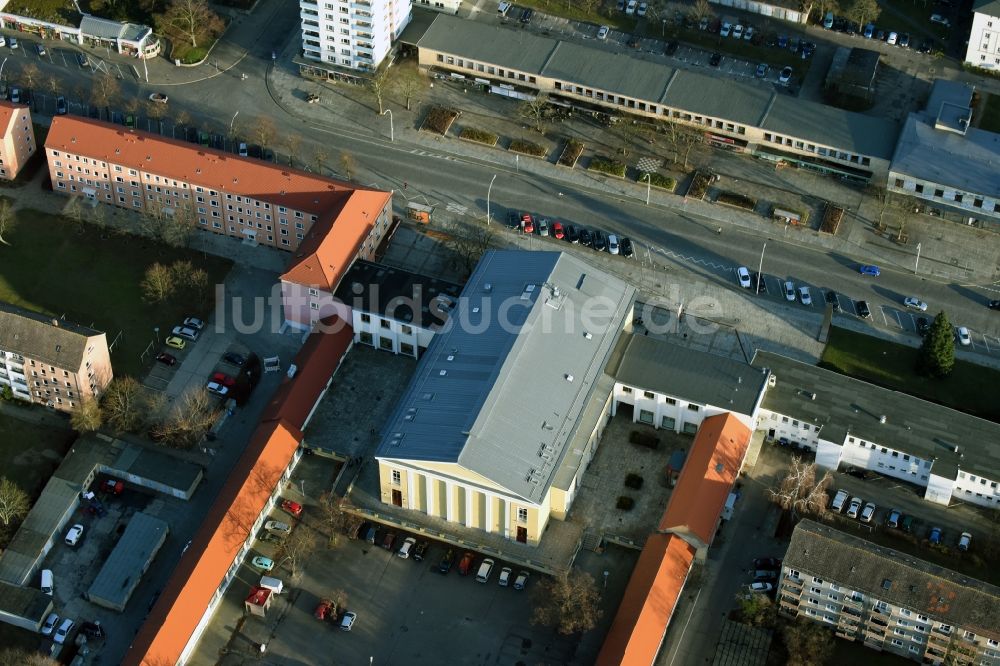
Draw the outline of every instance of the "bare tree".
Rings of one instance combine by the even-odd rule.
[[[51,74],[46,77],[45,84],[45,89],[49,92],[54,96],[58,94],[60,83],[59,78],[52,74]]]
[[[628,157],[633,143],[636,137],[640,134],[641,126],[633,120],[625,118],[616,125],[616,132],[622,142],[622,155]]]
[[[197,443],[211,427],[218,418],[221,412],[217,399],[200,386],[185,391],[159,422],[153,425],[152,432],[156,438],[178,448],[189,448]]]
[[[329,598],[333,603],[335,607],[334,610],[337,613],[346,610],[349,598],[347,592],[340,587],[332,592]]]
[[[96,431],[101,427],[103,419],[99,403],[96,399],[90,398],[85,398],[77,408],[72,412],[70,420],[72,428],[78,432],[83,433]]]
[[[193,208],[188,204],[183,204],[172,206],[151,204],[142,211],[139,224],[140,231],[147,235],[174,247],[186,247],[195,229],[195,216]]]
[[[321,146],[316,148],[313,153],[316,166],[316,170],[318,174],[322,175],[324,167],[330,156],[328,151]]]
[[[392,81],[393,77],[389,66],[385,65],[377,70],[369,81],[368,87],[374,96],[377,102],[379,115],[384,114],[384,97],[392,86]]]
[[[289,151],[289,166],[294,166],[294,157],[298,152],[301,146],[302,140],[298,134],[294,133],[289,133],[284,138],[284,145]]]
[[[315,532],[307,529],[304,525],[300,525],[283,543],[279,550],[279,556],[287,559],[290,565],[292,577],[297,577],[299,572],[299,566],[317,549],[318,541]]]
[[[807,619],[800,617],[793,622],[786,624],[782,631],[782,636],[788,655],[786,662],[786,666],[820,666],[828,662],[833,653],[835,646],[832,633],[822,625]]]
[[[691,16],[695,19],[699,21],[704,18],[712,17],[715,14],[709,0],[696,0],[696,1],[691,11]]]
[[[22,518],[27,514],[30,509],[30,502],[27,494],[15,483],[5,477],[0,478],[0,520],[5,526],[9,526],[11,522]]]
[[[256,142],[262,147],[269,146],[277,133],[277,129],[273,120],[270,117],[262,116],[255,119],[252,125],[252,134]]]
[[[95,78],[91,90],[91,100],[95,106],[104,107],[110,106],[118,97],[121,91],[119,83],[114,77],[107,73]]]
[[[776,620],[776,608],[774,603],[766,594],[750,593],[745,591],[736,595],[742,622],[757,627],[772,627]]]
[[[341,535],[346,534],[353,534],[363,521],[361,517],[351,512],[352,505],[347,498],[335,496],[331,491],[322,495],[320,499],[320,507],[324,523],[330,530],[328,537],[328,549],[338,546]]]
[[[864,25],[868,22],[872,22],[878,19],[881,9],[876,0],[849,0],[843,10],[847,17],[860,25]]]
[[[160,303],[169,299],[174,293],[176,289],[175,276],[169,267],[159,263],[155,263],[147,268],[143,279],[140,285],[145,299],[152,303]]]
[[[162,31],[174,31],[190,41],[190,47],[197,47],[200,40],[210,35],[221,33],[225,28],[225,24],[221,17],[211,9],[205,0],[173,0],[163,13],[155,17],[158,28]]]
[[[0,651],[0,666],[58,666],[59,662],[55,659],[49,656],[36,651],[27,651],[21,648],[14,648],[8,647]]]
[[[417,93],[427,85],[426,77],[415,67],[406,67],[400,69],[397,73],[395,79],[395,89],[404,99],[406,111],[411,110],[411,102]]]
[[[11,203],[8,199],[4,198],[0,200],[0,243],[10,246],[9,242],[4,236],[10,232],[16,227],[18,220]]]
[[[343,151],[340,156],[340,166],[347,180],[351,180],[356,173],[357,165],[356,161],[352,154],[346,151]]]
[[[530,121],[534,129],[541,134],[545,133],[547,123],[546,121],[549,111],[549,101],[547,95],[543,94],[539,94],[533,99],[522,102],[518,107],[518,112],[519,116]]]
[[[83,200],[78,196],[71,194],[64,208],[64,215],[73,222],[78,233],[83,233],[85,230],[85,214]]]
[[[812,515],[822,518],[826,513],[829,500],[826,490],[834,481],[829,469],[819,478],[816,463],[806,464],[797,456],[793,456],[790,469],[777,488],[769,488],[766,492],[769,499],[791,513],[796,519],[801,515]]]
[[[555,627],[560,634],[566,635],[584,632],[596,626],[603,613],[599,606],[600,602],[600,595],[593,577],[584,571],[575,568],[572,572],[546,579],[534,588],[535,598],[535,606],[531,623]]]
[[[457,266],[463,269],[466,276],[471,275],[472,271],[486,251],[496,246],[497,239],[495,234],[489,226],[454,225],[449,231],[449,235],[444,241],[444,245],[456,255],[455,259]]]
[[[183,109],[176,113],[175,118],[177,125],[182,126],[186,128],[190,126],[191,122],[191,115],[187,111]]]
[[[156,120],[159,127],[159,122],[166,114],[167,108],[164,104],[148,100],[145,104],[145,110],[147,117]]]
[[[134,432],[140,429],[144,421],[146,403],[145,390],[137,380],[129,376],[114,378],[105,390],[102,401],[102,408],[107,424],[116,430],[122,432]]]
[[[34,88],[34,82],[38,80],[41,76],[41,71],[39,67],[31,61],[22,69],[22,76],[29,88]]]

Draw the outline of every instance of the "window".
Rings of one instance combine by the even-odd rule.
[[[687,407],[688,410],[694,412],[699,412],[700,408],[698,405],[690,404]]]
[[[370,323],[371,319],[370,315],[368,314],[362,313],[360,316],[361,321],[365,323]]]
[[[517,516],[518,522],[525,523],[528,519],[528,508],[519,507],[517,511]]]
[[[649,391],[644,391],[644,397],[648,399],[654,399],[655,397],[654,393]]]
[[[413,331],[412,327],[407,325],[402,325],[401,328],[401,333],[405,335],[412,335]]]
[[[622,392],[626,394],[631,394],[633,391],[632,387],[624,386],[622,388]]]
[[[401,485],[401,470],[392,470],[392,481],[393,485]]]
[[[666,398],[665,397],[664,402],[669,405],[676,405],[676,400],[672,398]]]

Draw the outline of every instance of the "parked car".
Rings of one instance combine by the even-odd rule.
[[[859,497],[855,497],[851,499],[847,513],[848,517],[856,519],[862,506],[862,501]]]
[[[85,67],[89,66],[89,60],[87,55],[79,52],[76,56],[78,63],[81,67]]]
[[[529,577],[529,572],[523,570],[519,572],[519,573],[513,585],[514,589],[520,591],[524,589],[527,581]]]
[[[898,33],[893,31],[894,32],[889,32],[886,41],[887,45],[897,45],[898,41]]]
[[[46,50],[44,46],[44,45],[35,43],[37,44],[33,45],[35,46],[36,53],[41,57],[46,55]]]
[[[971,533],[967,532],[962,532],[958,544],[958,549],[963,552],[968,551],[971,544],[972,537]]]
[[[860,517],[861,521],[866,523],[871,522],[874,516],[876,509],[876,505],[872,502],[867,502],[861,512]]]
[[[476,582],[483,583],[487,583],[489,579],[495,564],[494,559],[488,558],[481,563],[476,576]]]
[[[529,24],[531,19],[533,16],[533,9],[524,9],[519,17],[519,21],[525,24]]]
[[[225,362],[238,367],[242,367],[246,363],[247,359],[243,355],[231,352],[223,355],[222,360]]]
[[[239,156],[244,157],[248,157],[248,145],[244,142],[240,142],[238,145],[238,152]]]
[[[833,291],[827,291],[825,294],[825,301],[832,306],[834,312],[841,312],[838,295]]]
[[[930,321],[925,317],[918,317],[915,323],[917,332],[922,336],[926,335],[930,328]]]
[[[210,378],[210,382],[218,384],[227,388],[231,388],[235,386],[236,382],[235,378],[220,372],[214,372]]]
[[[829,30],[834,28],[835,17],[832,11],[829,11],[825,16],[823,20],[823,28]]]
[[[776,580],[778,576],[778,571],[773,570],[769,569],[763,569],[759,570],[753,570],[752,573],[755,581],[761,581]]]
[[[763,558],[755,558],[752,563],[755,570],[780,570],[781,566],[782,560],[770,557]]]
[[[125,126],[129,128],[136,128],[136,120],[135,115],[131,114],[127,114],[125,117]]]
[[[274,562],[272,559],[262,556],[255,556],[251,562],[253,566],[267,572],[271,571],[274,567]]]
[[[521,228],[523,232],[529,234],[534,233],[534,220],[530,214],[526,213],[522,215],[521,222]]]
[[[769,70],[769,66],[765,63],[762,63],[757,66],[755,73],[755,77],[761,79],[765,78]]]
[[[798,287],[798,292],[799,298],[802,304],[807,306],[811,306],[812,302],[809,287],[805,286]]]
[[[549,220],[546,218],[539,218],[537,226],[537,230],[539,235],[545,237],[549,236]]]
[[[749,289],[751,286],[751,279],[749,271],[747,267],[741,266],[736,270],[738,281],[740,287]]]
[[[423,560],[429,548],[429,542],[425,541],[421,541],[416,547],[413,552],[412,557],[413,561],[419,562]]]
[[[592,235],[592,247],[598,251],[605,251],[607,248],[607,239],[603,232],[599,230],[595,230]]]
[[[325,620],[331,616],[334,609],[334,605],[332,601],[328,599],[322,599],[316,607],[314,611],[314,617],[319,620]]]
[[[382,547],[387,550],[392,551],[394,543],[397,535],[393,532],[387,532],[383,538]]]
[[[166,338],[165,343],[168,346],[177,349],[183,350],[186,345],[185,341],[181,338],[176,336],[171,336]]]
[[[205,324],[203,320],[193,317],[186,317],[183,322],[183,326],[199,331],[203,329]]]
[[[640,2],[638,7],[636,11],[636,16],[642,17],[646,15],[648,8],[647,2]]]
[[[502,567],[499,577],[499,586],[506,587],[508,586],[511,578],[512,570],[510,567]]]
[[[752,276],[752,283],[753,287],[758,294],[762,293],[766,294],[767,292],[766,280],[764,280],[762,275],[758,272],[754,272]]]
[[[850,494],[845,490],[838,490],[834,498],[831,503],[831,509],[836,512],[839,513],[843,511],[847,503]]]
[[[174,326],[170,334],[192,341],[197,341],[199,334],[197,330],[184,326]]]
[[[579,243],[580,239],[580,235],[578,230],[572,225],[566,225],[565,230],[565,239],[569,242],[574,244]]]
[[[961,346],[970,346],[972,341],[971,340],[971,335],[968,328],[962,326],[957,328],[956,333],[956,337]]]
[[[871,319],[871,312],[869,307],[866,301],[856,301],[856,309],[858,316],[864,319]]]
[[[768,593],[773,591],[774,587],[772,583],[766,582],[753,582],[747,586],[748,591],[752,593]]]
[[[634,252],[632,243],[630,239],[626,237],[622,237],[620,244],[621,248],[621,255],[625,257],[629,257],[633,256]]]
[[[944,26],[946,27],[950,27],[950,20],[946,17],[940,14],[934,14],[930,15],[930,21]]]
[[[68,109],[67,102],[64,96],[58,96],[56,99],[56,115],[65,115],[68,113]]]
[[[18,48],[18,41],[16,37],[10,37],[9,41],[9,45],[12,50]]]
[[[106,633],[101,624],[100,621],[95,621],[91,622],[87,621],[80,624],[80,631],[90,639],[99,639],[105,637]]]
[[[224,397],[228,395],[230,388],[223,385],[213,381],[207,382],[206,388],[209,392],[219,396]]]
[[[744,26],[738,23],[733,26],[733,28],[731,33],[731,37],[738,40],[743,38]]]
[[[560,222],[556,221],[552,225],[551,232],[553,237],[559,240],[563,240],[565,237],[565,230],[563,226]]]
[[[149,95],[149,100],[156,103],[166,104],[168,101],[168,96],[163,93],[155,92]]]
[[[397,556],[402,559],[407,559],[411,556],[412,550],[416,544],[416,540],[412,537],[406,537],[396,553]]]
[[[340,625],[341,630],[350,632],[356,620],[357,616],[356,612],[347,611],[342,618]]]
[[[21,90],[17,87],[12,87],[10,90],[10,100],[13,104],[17,104],[21,103]]]
[[[755,29],[753,25],[747,26],[746,30],[743,36],[744,41],[752,41],[754,37],[755,33]]]
[[[58,614],[53,612],[48,615],[41,628],[40,633],[44,636],[50,636],[54,631],[60,620]]]
[[[793,70],[790,66],[786,66],[780,71],[779,76],[779,83],[787,85],[790,81],[793,74]]]
[[[607,26],[601,26],[597,33],[597,39],[601,40],[605,40],[610,32],[610,28]]]
[[[291,527],[286,523],[275,520],[267,520],[264,525],[264,529],[269,532],[287,535],[291,533]]]
[[[994,310],[1000,311],[1000,300],[989,300],[986,305],[989,309]]]
[[[910,44],[910,37],[908,33],[903,33],[899,35],[898,46],[902,48],[908,48]]]
[[[171,366],[175,365],[177,360],[175,356],[165,352],[160,352],[156,357],[156,361],[168,366]]]
[[[613,234],[609,234],[607,238],[607,242],[608,252],[613,255],[618,255],[620,252],[620,248],[619,241],[617,235]]]
[[[627,0],[626,8],[625,12],[628,16],[634,14],[637,7],[637,0]]]
[[[65,617],[53,637],[54,642],[58,644],[64,644],[75,627],[75,621]]]
[[[901,511],[896,509],[892,509],[889,514],[887,518],[886,525],[891,528],[898,528],[902,515]]]
[[[721,62],[722,56],[719,52],[715,52],[711,54],[709,61],[710,66],[717,67]]]
[[[915,297],[906,297],[903,301],[904,305],[908,308],[917,310],[923,312],[927,311],[927,304]]]
[[[932,527],[929,533],[928,537],[928,541],[933,544],[940,544],[942,539],[942,529],[939,527]]]
[[[580,245],[592,247],[593,245],[593,240],[592,235],[590,231],[586,229],[580,229],[579,234],[579,243]]]
[[[721,37],[729,37],[732,31],[732,25],[729,21],[724,21],[722,25],[719,33]]]
[[[863,37],[866,39],[873,39],[875,31],[875,26],[872,22],[865,25],[863,32]]]
[[[677,51],[679,47],[679,42],[675,39],[670,39],[666,44],[664,50],[664,54],[670,56],[674,55]]]
[[[303,511],[303,507],[300,503],[287,499],[282,501],[281,506],[282,509],[294,517],[299,517]]]
[[[474,554],[470,552],[465,552],[459,564],[459,574],[464,576],[468,574],[471,568],[474,558]]]
[[[792,302],[796,301],[796,292],[795,288],[794,283],[790,281],[786,281],[784,284],[784,294],[787,301]]]
[[[84,531],[84,526],[81,524],[74,524],[69,530],[64,538],[64,542],[71,547],[75,547],[82,538]]]
[[[456,556],[453,550],[449,548],[439,563],[438,567],[439,573],[447,574],[452,567]]]

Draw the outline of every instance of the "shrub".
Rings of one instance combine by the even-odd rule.
[[[545,157],[549,153],[547,149],[540,145],[529,141],[517,139],[511,142],[509,149],[510,151],[537,157]]]
[[[698,171],[696,171],[692,177],[692,180],[688,189],[686,196],[698,199],[703,199],[713,179],[711,175]]]
[[[459,115],[457,111],[443,107],[439,107],[435,106],[429,110],[421,128],[443,135],[445,135]]]
[[[624,511],[628,511],[633,508],[635,503],[633,498],[626,496],[618,496],[616,504],[616,508]]]
[[[624,485],[633,489],[638,490],[642,487],[644,480],[642,476],[634,473],[630,473],[626,475]]]
[[[588,168],[590,170],[622,178],[626,175],[626,165],[622,162],[618,160],[603,157],[599,156],[595,156],[591,161]]]
[[[828,204],[825,208],[820,228],[820,232],[836,235],[842,220],[845,213],[844,209]]]
[[[676,186],[676,182],[675,179],[653,172],[655,173],[641,174],[637,182],[644,185],[647,181],[647,175],[649,178],[649,184],[653,187],[673,192]]]
[[[462,139],[477,142],[491,146],[495,146],[499,139],[499,136],[493,133],[471,127],[464,127],[458,135]]]
[[[567,141],[558,161],[558,164],[572,168],[575,166],[584,149],[584,144],[574,139],[571,139]]]
[[[753,210],[756,206],[757,201],[753,198],[745,195],[729,192],[723,192],[718,195],[716,202],[749,210]]]
[[[634,444],[647,447],[656,450],[659,445],[659,437],[651,433],[646,433],[638,431],[631,431],[629,437],[629,441]]]

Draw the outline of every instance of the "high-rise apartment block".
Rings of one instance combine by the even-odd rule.
[[[338,0],[332,1],[300,0],[300,10],[304,59],[316,62],[315,66],[304,68],[310,75],[344,79],[352,79],[363,73],[375,71],[389,53],[393,42],[401,33],[411,19],[411,0]]]

